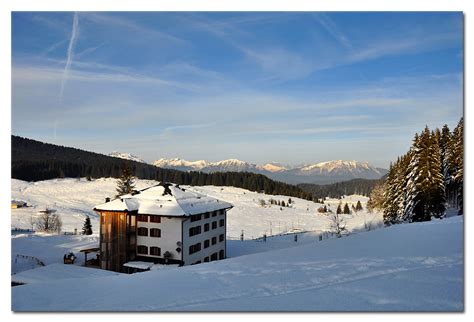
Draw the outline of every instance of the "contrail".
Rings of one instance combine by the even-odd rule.
[[[73,20],[73,24],[71,36],[69,43],[67,54],[67,58],[64,70],[61,84],[60,97],[60,101],[62,101],[64,88],[68,77],[70,67],[72,63],[74,54],[74,49],[77,36],[78,32],[78,16],[76,11],[74,14]]]

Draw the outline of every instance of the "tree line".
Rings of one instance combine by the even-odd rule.
[[[345,195],[349,195],[356,194],[365,196],[369,196],[373,189],[382,182],[384,181],[385,177],[378,179],[353,179],[346,181],[339,182],[331,184],[320,185],[316,184],[297,184],[301,189],[310,193],[317,199],[323,199],[326,197],[335,198],[339,198]]]
[[[264,175],[246,172],[224,172],[206,173],[194,171],[190,172],[158,168],[149,164],[120,159],[100,154],[69,147],[54,145],[12,135],[11,137],[12,155],[11,174],[12,178],[28,181],[34,181],[70,177],[75,178],[80,177],[97,178],[108,177],[119,178],[125,167],[129,166],[134,176],[140,179],[148,179],[185,185],[200,186],[206,185],[225,186],[232,186],[258,192],[275,195],[285,195],[313,201],[313,195],[296,186],[272,180]]]
[[[377,208],[383,211],[384,223],[388,225],[407,222],[429,221],[432,217],[439,218],[443,217],[447,207],[458,208],[459,215],[463,213],[463,118],[461,118],[454,130],[450,131],[448,126],[444,125],[442,129],[430,130],[427,125],[421,133],[416,133],[411,147],[407,153],[399,157],[391,166],[386,180],[374,189],[368,203],[368,208]]]

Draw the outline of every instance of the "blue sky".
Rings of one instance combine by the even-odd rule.
[[[203,159],[212,161],[233,158],[259,163],[274,161],[291,164],[311,163],[335,159],[353,159],[384,167],[408,150],[415,132],[421,131],[425,125],[439,127],[446,123],[453,128],[463,113],[463,13],[350,13],[290,12],[209,13],[195,12],[142,13],[70,12],[56,13],[34,12],[12,13],[12,134],[107,154],[115,150],[134,154],[150,162],[156,159],[178,157],[190,160]]]

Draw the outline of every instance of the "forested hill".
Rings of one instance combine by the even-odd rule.
[[[28,181],[35,181],[68,177],[90,177],[94,178],[107,177],[119,177],[124,167],[127,163],[131,166],[134,175],[138,178],[172,182],[187,185],[201,185],[232,186],[247,189],[251,191],[263,191],[268,194],[279,194],[312,200],[314,196],[296,186],[274,181],[263,175],[245,172],[218,172],[214,173],[186,172],[168,169],[161,169],[149,164],[121,159],[69,147],[60,146],[12,135],[11,139],[12,151],[12,178]]]
[[[375,186],[382,183],[385,180],[386,176],[385,176],[380,179],[354,179],[346,181],[339,182],[331,184],[322,185],[312,184],[297,184],[301,189],[312,194],[316,198],[320,199],[325,197],[338,198],[344,195],[358,194],[360,195],[369,196]]]

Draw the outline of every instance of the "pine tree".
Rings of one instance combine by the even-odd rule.
[[[384,188],[382,208],[383,208],[383,219],[385,225],[389,225],[398,223],[397,217],[398,215],[398,205],[395,201],[397,200],[397,194],[399,193],[397,185],[396,177],[397,173],[397,163],[390,165],[389,171]]]
[[[451,176],[450,171],[448,164],[449,146],[449,145],[451,141],[451,133],[448,126],[445,124],[442,129],[441,132],[439,139],[440,155],[443,178],[445,187],[448,185],[450,176]],[[445,198],[448,199],[447,190],[446,188],[446,193]]]
[[[449,166],[451,170],[451,182],[453,193],[454,200],[453,204],[458,208],[460,215],[463,211],[463,156],[464,150],[463,143],[463,119],[462,117],[453,132],[452,139],[450,145],[452,150],[450,154],[449,162]]]
[[[350,209],[347,203],[345,203],[343,213],[346,214],[350,214]]]
[[[445,208],[444,204],[445,200],[444,181],[443,179],[439,144],[438,137],[435,132],[430,132],[427,126],[414,143],[413,153],[408,168],[408,180],[406,192],[407,194],[407,202],[405,208],[404,219],[410,222],[417,221],[429,221],[432,216],[440,217],[443,215]]]
[[[336,211],[336,214],[341,214],[342,212],[341,204],[339,204]]]
[[[440,140],[440,135],[433,131],[431,138],[429,149],[429,156],[430,154],[429,165],[430,170],[429,177],[426,179],[429,180],[429,185],[427,188],[427,197],[428,201],[426,210],[429,214],[439,218],[444,214],[445,208],[445,193],[444,178],[442,173],[442,169],[441,152],[439,140]]]
[[[356,206],[356,211],[360,211],[364,209],[363,208],[361,204],[360,200],[358,200]]]
[[[134,188],[135,188],[134,183],[134,178],[132,174],[132,171],[129,164],[127,163],[122,169],[122,173],[120,177],[117,181],[117,190],[116,188],[117,193],[116,197],[126,194],[131,193]]]
[[[92,227],[91,223],[90,218],[91,217],[87,216],[84,222],[83,228],[82,230],[82,234],[85,235],[91,235],[93,234]]]

